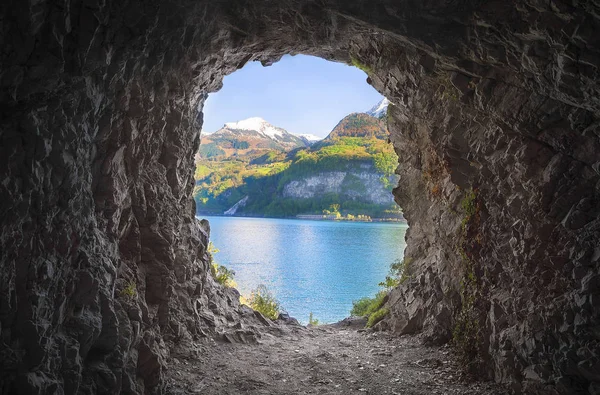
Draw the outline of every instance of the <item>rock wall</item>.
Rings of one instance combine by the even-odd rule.
[[[27,1],[7,0],[0,5],[0,87],[0,216],[0,392],[5,393],[161,393],[170,348],[203,336],[249,340],[259,332],[239,330],[241,321],[258,324],[252,313],[237,307],[236,293],[216,286],[208,274],[206,251],[209,226],[196,223],[191,195],[193,158],[199,144],[202,105],[207,93],[219,89],[222,77],[254,59],[268,65],[287,53],[304,53],[360,65],[369,75],[368,81],[395,104],[390,111],[390,135],[401,160],[398,170],[403,188],[394,192],[411,225],[407,251],[411,279],[392,294],[386,327],[401,333],[422,331],[431,342],[455,339],[472,369],[522,390],[565,393],[600,392],[598,349],[600,144],[599,113],[599,6],[593,2],[552,1],[424,2],[310,0],[256,1]]]
[[[509,384],[517,392],[562,393],[600,393],[598,320],[599,274],[599,139],[598,108],[587,92],[598,88],[598,51],[580,47],[585,40],[579,27],[597,25],[598,19],[583,12],[566,15],[566,8],[550,8],[538,15],[530,6],[518,9],[490,4],[472,15],[467,29],[470,40],[455,47],[462,58],[451,67],[434,54],[404,49],[404,58],[390,62],[367,50],[356,49],[366,64],[374,64],[373,85],[392,99],[390,131],[401,162],[398,169],[401,187],[394,193],[411,226],[405,256],[411,280],[392,293],[390,303],[392,313],[383,326],[404,334],[424,331],[427,342],[454,341],[469,371]],[[391,73],[380,75],[377,70],[390,70],[394,66],[414,71],[396,80]],[[512,18],[510,28],[499,29],[493,21]],[[557,33],[548,25],[568,20]],[[518,21],[535,21],[535,28]],[[384,52],[394,45],[383,44]]]
[[[348,199],[355,200],[382,205],[388,205],[393,204],[393,197],[385,187],[381,181],[382,175],[371,165],[360,165],[361,169],[349,167],[348,171],[337,171],[323,172],[310,176],[291,181],[286,184],[283,189],[283,197],[306,199],[322,196],[329,193],[335,193]],[[395,182],[395,179],[390,182]]]

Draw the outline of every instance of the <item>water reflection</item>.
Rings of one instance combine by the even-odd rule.
[[[221,217],[207,217],[211,225],[211,240],[221,250],[215,257],[218,262],[236,271],[235,279],[242,294],[248,294],[261,283],[267,285],[288,312],[305,323],[311,310],[321,322],[334,322],[347,316],[354,300],[364,296],[372,296],[378,291],[377,284],[384,279],[390,265],[394,260],[402,258],[405,245],[404,237],[407,226],[398,224],[337,222]]]

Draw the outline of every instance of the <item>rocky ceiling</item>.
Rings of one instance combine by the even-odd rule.
[[[209,225],[196,223],[191,195],[193,156],[199,144],[204,97],[219,88],[223,76],[256,59],[268,65],[288,53],[303,53],[358,65],[369,75],[368,82],[393,102],[389,118],[391,139],[399,155],[400,186],[394,192],[411,225],[406,253],[412,277],[389,297],[390,315],[379,326],[399,334],[420,332],[428,342],[453,342],[470,370],[512,386],[513,390],[547,393],[600,393],[600,219],[600,84],[600,5],[595,1],[281,0],[118,0],[4,0],[0,6],[0,202],[0,393],[162,393],[169,350],[176,344],[200,337],[226,337],[235,341],[251,341],[261,333],[236,329],[238,322],[258,319],[238,305],[236,292],[216,286],[208,274],[206,249]]]

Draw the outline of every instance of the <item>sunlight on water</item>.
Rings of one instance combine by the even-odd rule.
[[[247,295],[260,284],[265,284],[271,291],[290,315],[306,324],[310,311],[321,323],[338,321],[348,316],[354,300],[375,294],[378,290],[377,284],[384,279],[392,262],[397,259],[402,259],[405,246],[404,236],[408,226],[395,223],[360,223],[229,217],[204,217],[210,221],[212,242],[221,251],[214,256],[218,262],[235,271],[235,279],[242,294]]]

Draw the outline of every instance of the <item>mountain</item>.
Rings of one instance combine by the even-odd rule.
[[[297,135],[299,137],[304,141],[306,146],[310,146],[319,141],[323,139],[324,138],[311,134],[301,134]]]
[[[358,137],[369,138],[388,139],[388,134],[386,123],[382,120],[374,117],[365,113],[352,113],[341,120],[324,140],[330,140],[342,137]]]
[[[220,131],[208,136],[211,145],[221,147],[222,154],[210,157],[197,155],[196,184],[194,195],[198,214],[280,217],[294,217],[298,215],[321,215],[334,212],[347,217],[401,218],[399,207],[394,202],[391,190],[398,184],[398,178],[394,173],[398,160],[393,148],[388,142],[385,122],[364,113],[353,113],[341,120],[326,138],[306,147],[293,144],[286,150],[282,149],[281,138],[286,132],[278,128],[267,132],[263,122],[241,122],[226,125]],[[247,141],[250,134],[253,145],[240,148],[240,142],[236,143],[238,148],[224,147],[232,141]],[[279,143],[277,149],[261,148],[267,135],[269,144]]]
[[[292,134],[281,128],[273,126],[262,118],[255,117],[235,122],[227,123],[219,130],[203,137],[199,153],[201,158],[212,158],[220,156],[228,157],[235,156],[242,156],[248,154],[260,155],[270,150],[284,151],[288,151],[295,148],[304,147],[308,145],[302,138]]]
[[[387,98],[383,98],[379,103],[366,112],[367,114],[372,116],[376,118],[384,118],[387,114],[387,109],[389,104],[389,100]]]

